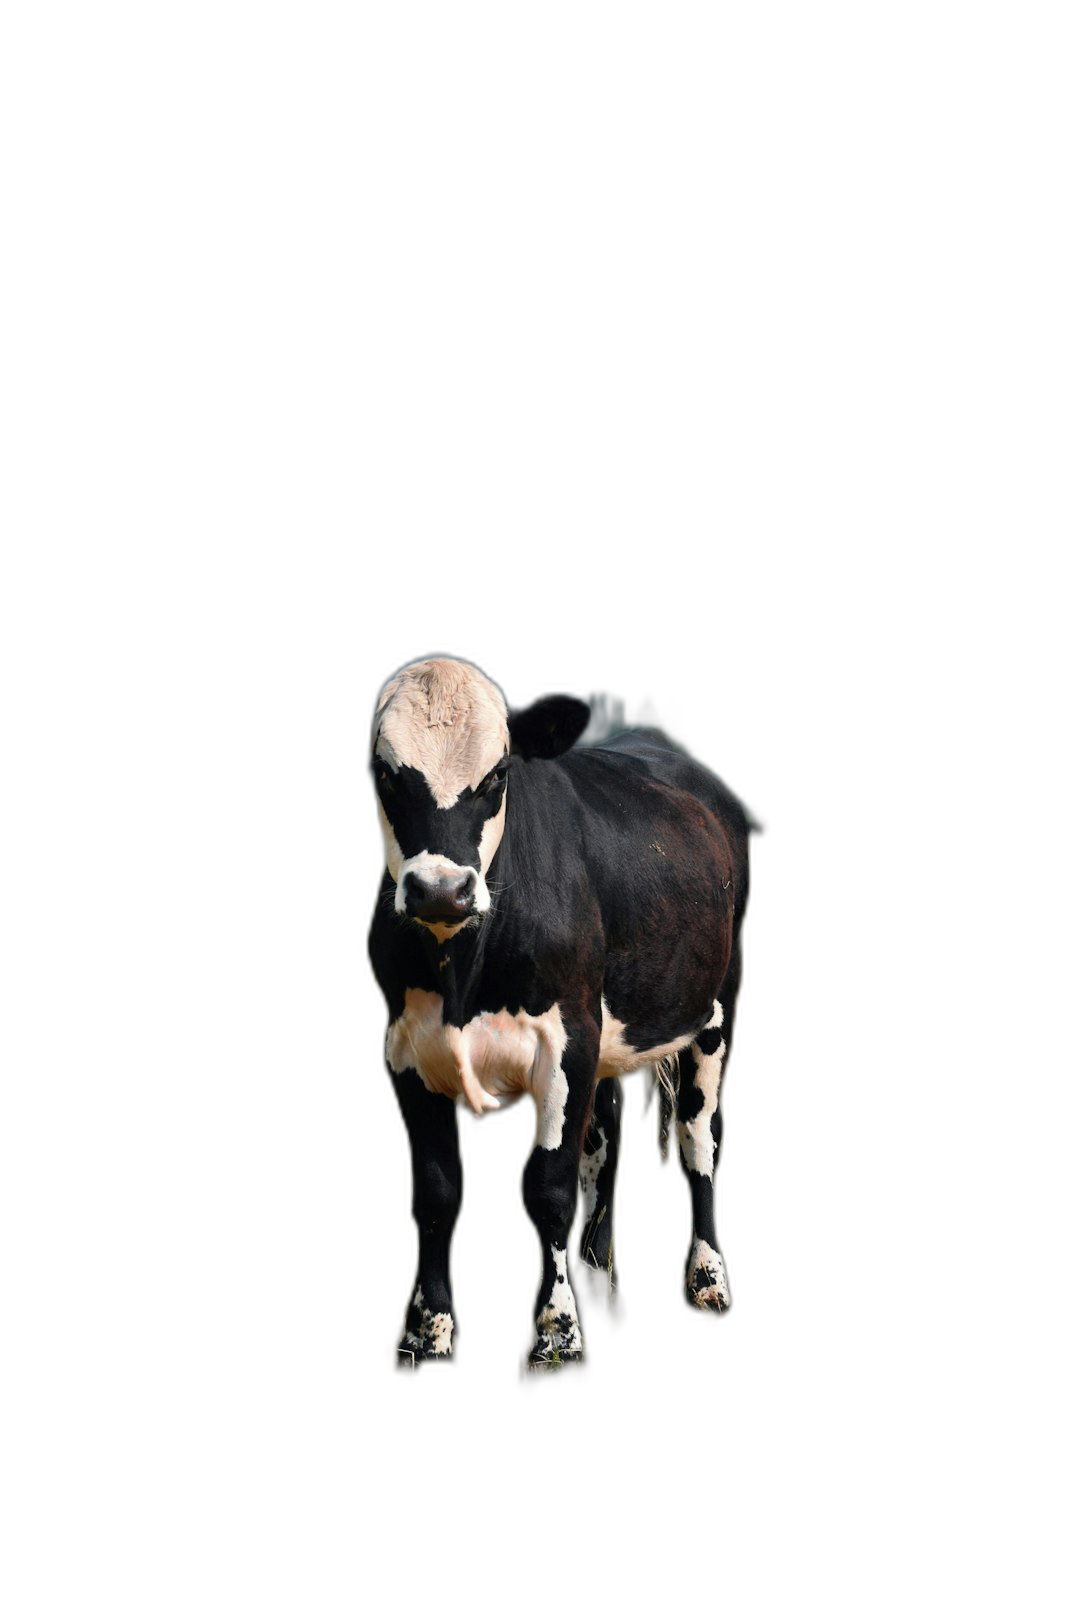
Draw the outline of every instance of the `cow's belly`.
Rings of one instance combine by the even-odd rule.
[[[434,992],[409,988],[405,994],[405,1012],[388,1027],[386,1059],[397,1073],[413,1068],[427,1089],[454,1098],[464,1096],[478,1112],[497,1107],[501,1097],[530,1092],[542,1103],[561,1090],[561,1062],[568,1038],[557,1003],[542,1014],[483,1012],[460,1029],[443,1024],[443,998]],[[602,1002],[602,1028],[597,1073],[600,1079],[619,1075],[657,1061],[688,1046],[700,1024],[648,1049],[635,1048],[626,1041],[625,1026]]]
[[[435,992],[412,989],[405,991],[405,1011],[388,1027],[387,1060],[397,1073],[412,1067],[428,1090],[455,1098],[464,1095],[477,1112],[498,1106],[500,1097],[528,1091],[540,1099],[550,1093],[554,1076],[561,1075],[561,1060],[566,1044],[566,1033],[557,1003],[540,1016],[503,1011],[482,1013],[460,1029],[443,1024],[443,999]]]
[[[625,1035],[626,1025],[612,1014],[605,1001],[602,1001],[602,1024],[600,1050],[597,1073],[599,1078],[608,1078],[629,1072],[668,1057],[689,1045],[699,1025],[686,1032],[676,1032],[666,1042],[644,1049],[636,1049],[627,1042]]]

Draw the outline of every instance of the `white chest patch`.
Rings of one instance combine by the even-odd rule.
[[[501,1095],[527,1092],[537,1099],[539,1146],[557,1147],[561,1136],[569,1085],[561,1067],[568,1036],[557,1003],[540,1015],[506,1011],[483,1013],[460,1029],[443,1024],[443,998],[435,992],[411,989],[405,992],[405,1011],[388,1027],[386,1058],[396,1073],[413,1067],[428,1091],[466,1099],[477,1113],[498,1107]]]

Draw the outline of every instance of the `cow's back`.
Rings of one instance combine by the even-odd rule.
[[[597,746],[641,760],[658,779],[693,795],[709,808],[734,839],[744,842],[750,831],[750,819],[740,801],[720,779],[694,760],[660,731],[621,731]]]

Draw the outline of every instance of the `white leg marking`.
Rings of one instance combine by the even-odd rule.
[[[546,1026],[541,1030],[534,1069],[532,1087],[538,1111],[536,1144],[543,1149],[552,1150],[558,1148],[562,1139],[570,1083],[561,1065],[568,1038],[557,1002],[546,1017]]]
[[[576,1304],[569,1282],[566,1250],[551,1245],[551,1254],[555,1269],[555,1280],[548,1301],[541,1309],[537,1323],[538,1338],[537,1353],[545,1359],[552,1359],[553,1355],[579,1355],[582,1350],[582,1337],[576,1309]]]
[[[702,1106],[693,1118],[678,1124],[678,1137],[681,1155],[687,1169],[711,1177],[714,1169],[713,1161],[714,1147],[711,1125],[718,1101],[726,1043],[722,1040],[716,1052],[708,1055],[702,1053],[696,1042],[691,1048],[696,1064],[694,1083],[704,1096]]]

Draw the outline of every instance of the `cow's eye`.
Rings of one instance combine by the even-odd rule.
[[[394,792],[392,774],[384,763],[376,761],[374,768],[374,773],[377,786],[380,792],[390,794]]]
[[[502,762],[483,778],[476,791],[478,796],[489,794],[498,791],[505,781],[507,770],[506,762]]]

